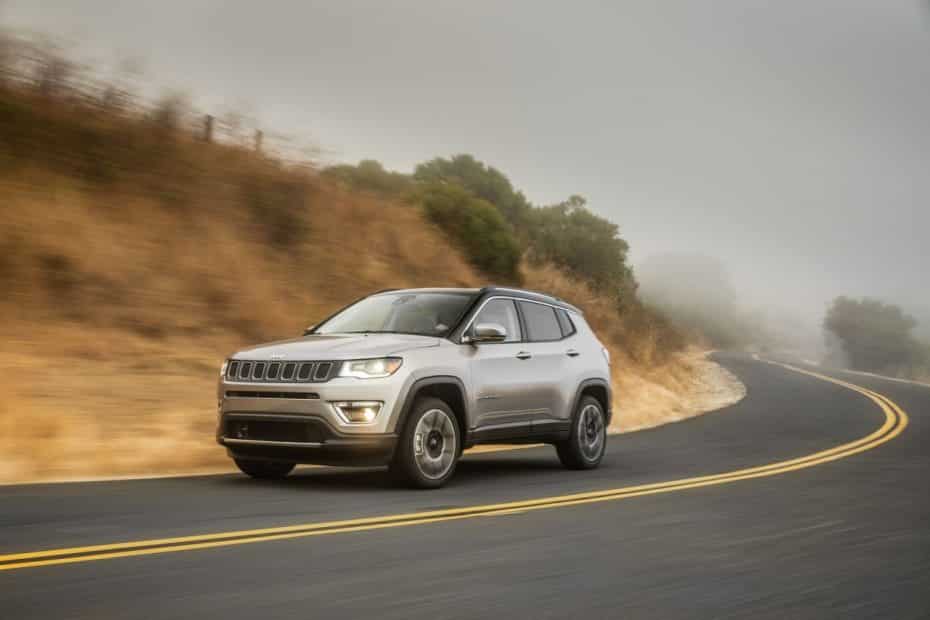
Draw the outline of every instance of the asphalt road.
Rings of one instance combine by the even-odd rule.
[[[930,388],[844,373],[832,374],[893,400],[884,404],[850,388],[744,356],[724,355],[719,359],[746,383],[749,395],[739,404],[692,420],[611,439],[603,466],[594,472],[562,471],[551,447],[467,456],[450,486],[436,492],[397,488],[381,470],[303,469],[282,483],[259,483],[237,475],[130,481],[0,487],[0,570],[0,618],[445,618],[449,617],[786,618],[929,618],[930,608]]]

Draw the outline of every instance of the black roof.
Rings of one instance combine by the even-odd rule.
[[[401,292],[440,293],[462,293],[484,297],[493,294],[505,294],[509,296],[531,300],[541,301],[566,308],[580,314],[581,310],[569,303],[554,296],[531,290],[511,287],[493,286],[488,286],[481,288],[439,288],[387,289],[377,293]]]
[[[534,300],[542,301],[567,308],[580,314],[581,310],[569,303],[555,296],[540,292],[526,289],[494,286],[489,286],[481,289],[481,292],[486,294],[503,293],[510,296]]]

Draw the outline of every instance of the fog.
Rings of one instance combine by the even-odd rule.
[[[591,208],[619,223],[636,266],[667,253],[709,256],[723,264],[741,306],[791,318],[808,327],[818,324],[828,301],[838,294],[880,297],[930,321],[930,290],[926,285],[930,204],[930,31],[926,3],[901,1],[729,2],[548,3],[532,2],[218,2],[88,0],[84,2],[11,0],[0,3],[2,25],[64,37],[84,56],[110,67],[125,59],[144,59],[146,82],[184,89],[206,111],[237,107],[255,116],[264,127],[313,139],[332,161],[380,160],[388,167],[405,171],[431,157],[468,151],[501,169],[537,204],[553,203],[577,192],[587,197]]]
[[[659,307],[679,326],[700,335],[709,346],[728,349],[774,350],[793,353],[807,360],[838,362],[832,351],[837,348],[822,330],[820,321],[811,320],[795,310],[779,305],[751,305],[735,289],[730,272],[722,261],[710,256],[698,254],[669,252],[648,257],[639,265],[640,293],[645,302]]]

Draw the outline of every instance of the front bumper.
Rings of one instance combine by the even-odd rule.
[[[414,378],[403,368],[390,377],[374,379],[334,378],[324,382],[294,383],[240,382],[221,378],[218,385],[218,409],[216,440],[234,458],[289,461],[295,463],[366,466],[388,464],[392,458],[397,440],[397,423],[403,404]],[[379,413],[371,423],[350,424],[337,413],[334,403],[345,401],[375,401],[383,403]],[[236,424],[246,422],[245,432]]]
[[[325,418],[311,415],[296,415],[247,412],[221,414],[217,432],[217,442],[225,447],[230,457],[238,459],[271,460],[310,464],[363,466],[388,464],[392,458],[398,437],[392,433],[345,434],[333,427]]]

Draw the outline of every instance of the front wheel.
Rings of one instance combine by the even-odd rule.
[[[606,448],[606,430],[605,417],[601,404],[594,398],[590,396],[584,396],[580,401],[576,410],[573,414],[569,438],[555,445],[560,460],[565,467],[571,469],[593,469],[599,465],[604,455]]]
[[[253,478],[260,479],[280,479],[285,477],[295,468],[295,463],[286,462],[253,460],[241,459],[234,459],[235,463],[242,472]]]
[[[391,468],[399,477],[412,486],[420,488],[439,488],[453,475],[460,453],[460,429],[456,418],[450,407],[444,401],[429,397],[417,399],[402,432]]]

